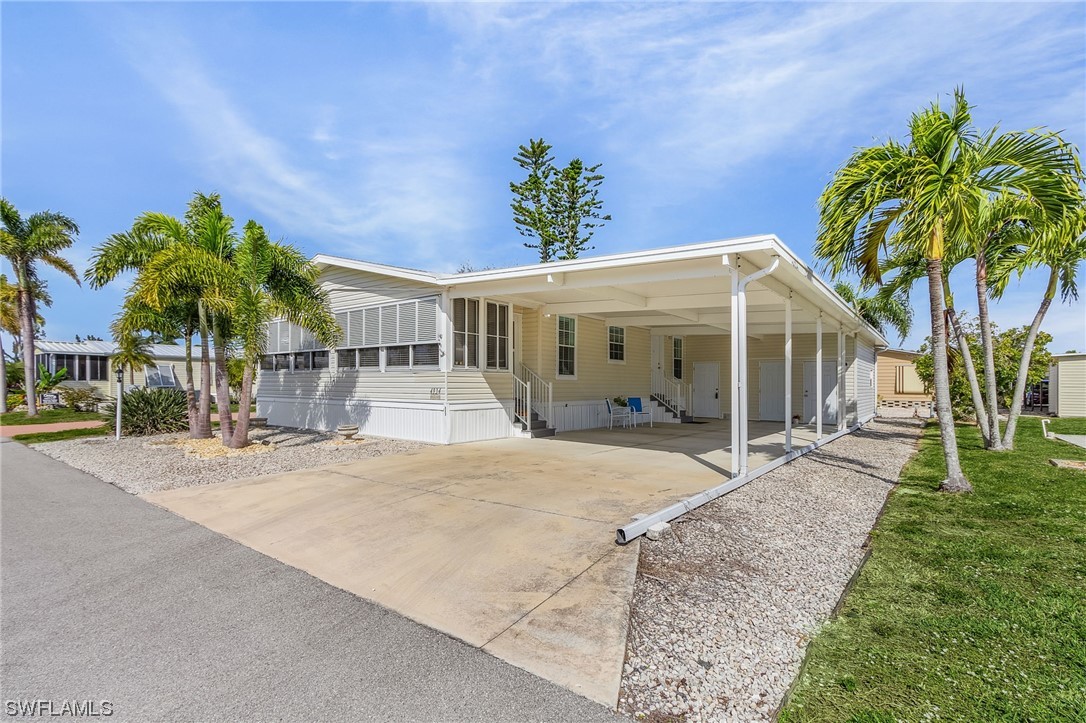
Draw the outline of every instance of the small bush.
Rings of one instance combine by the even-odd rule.
[[[95,390],[90,388],[83,388],[61,387],[60,392],[66,406],[74,410],[83,411],[93,410],[95,408],[97,396]]]
[[[177,389],[161,388],[144,388],[130,390],[123,395],[121,413],[121,427],[123,435],[142,436],[188,430],[186,392]],[[106,413],[112,417],[116,414],[115,404],[106,405]]]
[[[13,410],[25,404],[26,400],[25,394],[18,392],[12,392],[7,395],[8,408]]]

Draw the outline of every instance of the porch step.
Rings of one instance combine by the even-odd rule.
[[[692,415],[688,414],[687,410],[676,409],[662,398],[654,394],[650,398],[661,406],[676,419],[681,423],[691,423],[695,420]]]

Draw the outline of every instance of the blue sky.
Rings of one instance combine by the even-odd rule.
[[[478,266],[533,262],[511,223],[508,183],[520,175],[511,158],[528,137],[546,137],[561,163],[574,156],[603,165],[605,210],[615,218],[594,239],[597,254],[772,232],[809,262],[817,224],[816,196],[854,147],[903,135],[907,115],[961,84],[981,124],[1015,128],[1048,125],[1082,148],[1086,139],[1086,6],[1080,3],[900,4],[854,3],[552,4],[2,3],[2,132],[0,188],[25,213],[50,207],[75,217],[83,233],[69,257],[82,269],[97,244],[148,209],[180,215],[193,190],[217,191],[240,224],[250,218],[309,253],[323,252],[442,271],[468,261]],[[106,335],[126,284],[95,292],[47,272],[55,304],[47,313],[46,338]],[[1086,350],[1086,306],[1054,306],[1044,327],[1056,336],[1053,351]],[[1011,290],[993,313],[1001,327],[1029,323],[1039,300],[1041,278],[1032,274]],[[915,347],[925,337],[926,299],[915,294],[916,330],[904,344]],[[959,307],[971,308],[969,268],[952,277]]]

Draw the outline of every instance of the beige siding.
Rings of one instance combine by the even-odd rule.
[[[557,378],[557,316],[539,318],[541,365],[533,370],[548,381],[554,380],[554,401],[602,400],[618,396],[649,396],[651,386],[650,373],[650,346],[649,331],[643,328],[626,327],[625,342],[625,363],[610,362],[608,358],[607,330],[605,321],[589,317],[577,316],[575,358],[576,379]]]
[[[85,383],[94,388],[101,397],[111,399],[115,397],[116,391],[115,374],[110,360],[109,365],[109,379],[97,381],[79,381],[80,386]],[[186,380],[185,363],[183,359],[155,359],[153,364],[172,365],[176,381],[180,388],[184,389]],[[142,366],[133,370],[125,370],[124,385],[126,389],[134,385],[142,387],[146,384],[144,369]],[[193,375],[195,389],[200,389],[201,370],[198,357],[194,361]],[[211,381],[214,383],[214,376]],[[198,350],[195,350],[198,356]]]
[[[1058,378],[1057,393],[1058,417],[1086,417],[1086,357],[1081,358],[1056,359]]]
[[[908,367],[906,374],[916,374],[912,363],[917,355],[890,350],[878,352],[876,366],[877,394],[880,401],[931,401],[931,395],[920,393],[897,393],[896,388],[896,381],[898,373],[898,367]]]
[[[328,268],[321,274],[320,283],[328,292],[333,311],[440,294],[439,288],[426,283],[378,275],[373,273],[341,268]]]

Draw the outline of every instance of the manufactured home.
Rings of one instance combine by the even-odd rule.
[[[100,398],[113,398],[116,393],[116,384],[112,366],[112,358],[116,350],[115,344],[107,341],[84,341],[76,342],[45,340],[37,340],[35,344],[35,359],[53,374],[63,368],[67,373],[63,385],[91,387]],[[125,387],[136,386],[185,388],[185,351],[183,346],[171,344],[152,344],[149,348],[152,364],[125,371]],[[195,348],[193,375],[196,388],[200,387],[199,349]]]
[[[321,348],[310,334],[284,321],[271,321],[259,378],[258,414],[274,425],[330,430],[341,424],[358,424],[363,434],[449,444],[518,436],[539,436],[612,427],[615,398],[640,398],[645,414],[625,422],[656,425],[715,423],[732,449],[732,474],[745,473],[753,425],[776,432],[788,452],[795,436],[806,443],[866,422],[876,413],[875,357],[887,341],[775,236],[756,236],[722,241],[462,274],[439,274],[325,255],[314,257],[343,335],[336,349]]]
[[[926,389],[915,368],[915,361],[922,353],[903,349],[885,349],[879,351],[877,358],[877,381],[878,413],[882,416],[931,416],[933,408],[933,397]]]

